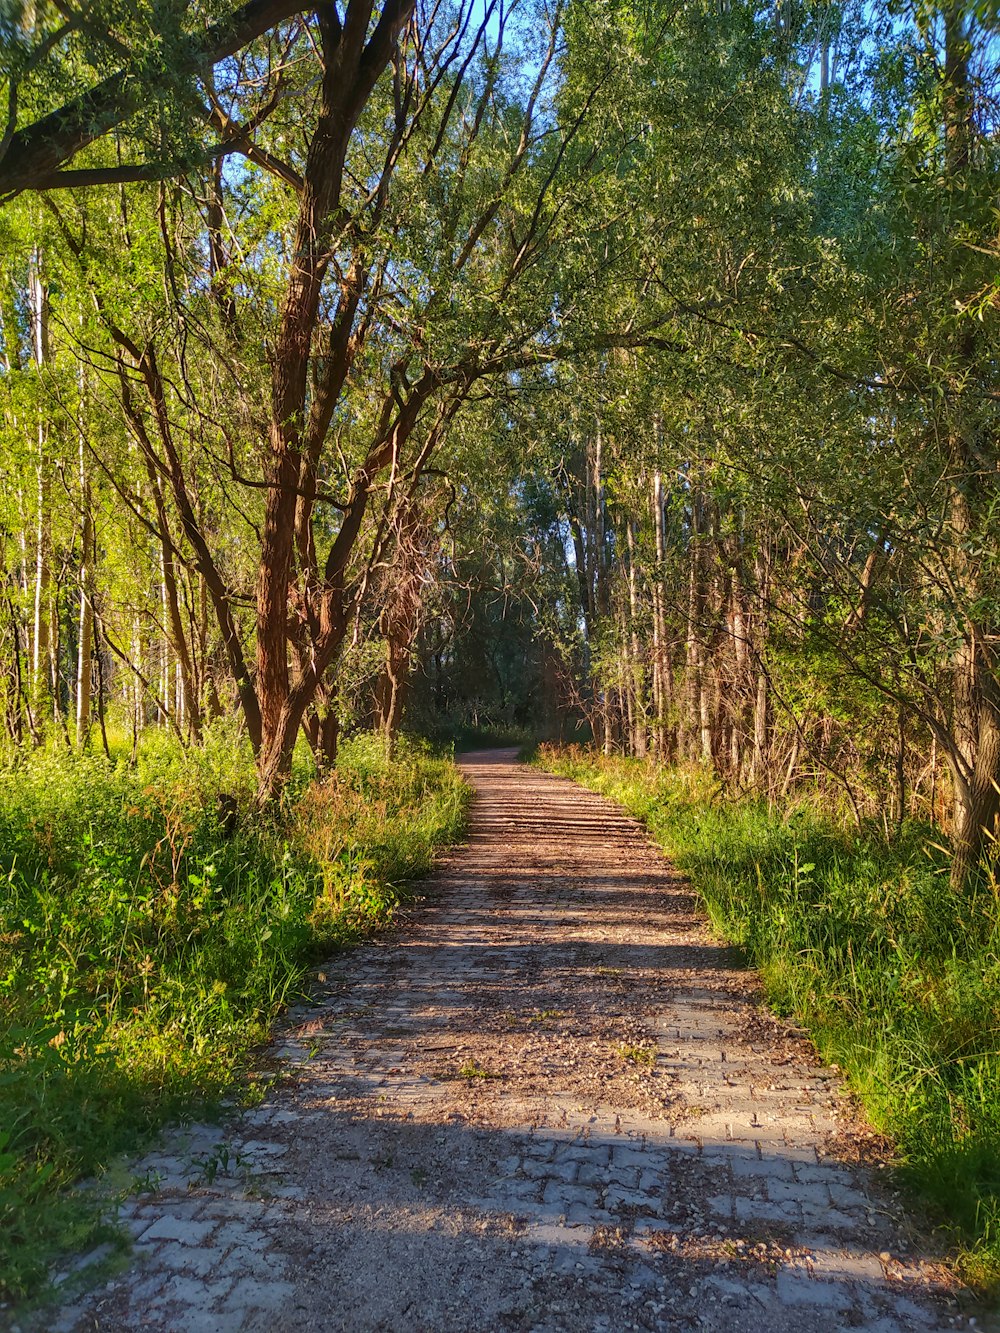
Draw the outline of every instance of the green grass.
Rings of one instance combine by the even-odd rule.
[[[958,897],[949,889],[946,860],[925,828],[909,826],[891,847],[876,830],[846,829],[812,807],[775,811],[756,801],[725,798],[717,783],[703,770],[664,770],[643,762],[543,747],[539,763],[613,799],[640,818],[699,890],[715,926],[761,971],[772,1005],[806,1024],[825,1058],[840,1064],[876,1126],[898,1143],[902,1174],[954,1241],[961,1272],[974,1284],[995,1289],[1000,1283],[1000,903],[989,881],[969,896]]]
[[[145,738],[137,766],[54,750],[19,756],[0,772],[0,1300],[37,1293],[59,1254],[107,1235],[95,1208],[69,1186],[145,1140],[166,1120],[207,1113],[246,1071],[248,1051],[265,1038],[277,1013],[308,986],[310,969],[331,951],[390,919],[405,880],[428,869],[435,847],[458,836],[464,820],[466,790],[453,765],[412,745],[397,748],[390,761],[379,741],[363,736],[344,743],[335,779],[313,784],[307,760],[300,759],[281,814],[265,819],[253,813],[254,774],[251,756],[233,735],[221,729],[199,749],[185,751],[159,733]],[[219,823],[219,793],[235,795],[241,812],[235,831]]]

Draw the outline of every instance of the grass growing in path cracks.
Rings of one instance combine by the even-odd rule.
[[[755,800],[724,800],[715,782],[703,769],[667,770],[639,761],[543,747],[539,763],[617,801],[643,822],[701,894],[715,927],[761,972],[772,1006],[806,1024],[824,1058],[839,1064],[877,1129],[892,1136],[898,1145],[903,1176],[953,1238],[963,1276],[983,1288],[1000,1288],[1000,903],[990,888],[959,898],[949,889],[946,866],[921,827],[909,827],[891,847],[875,832],[848,831],[808,807],[778,812]]]
[[[253,759],[234,735],[219,730],[199,750],[182,750],[161,736],[148,737],[136,765],[56,751],[35,753],[0,773],[0,1303],[38,1293],[59,1254],[109,1237],[92,1203],[68,1187],[81,1177],[99,1174],[117,1154],[136,1148],[167,1120],[208,1114],[239,1078],[250,1049],[265,1038],[276,1015],[307,987],[311,967],[336,949],[389,920],[410,878],[428,871],[435,847],[458,837],[464,821],[467,791],[453,764],[412,747],[399,746],[390,760],[379,742],[362,736],[344,744],[335,776],[316,784],[303,757],[279,819],[253,815]]]

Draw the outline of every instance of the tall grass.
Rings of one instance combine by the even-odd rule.
[[[380,742],[362,736],[344,744],[335,777],[317,785],[300,761],[280,816],[255,816],[253,757],[232,733],[221,728],[199,750],[184,750],[161,735],[146,737],[136,766],[56,750],[20,756],[0,773],[0,1295],[19,1298],[37,1288],[58,1251],[100,1234],[98,1217],[65,1190],[77,1178],[99,1172],[116,1153],[134,1146],[166,1119],[205,1110],[238,1076],[251,1046],[263,1039],[282,1006],[305,989],[311,966],[331,950],[390,918],[405,879],[428,869],[436,845],[456,838],[464,817],[465,789],[453,765],[413,746],[397,748],[390,760]]]
[[[955,1242],[960,1266],[969,1280],[991,1287],[1000,1283],[1000,903],[989,882],[967,897],[949,890],[946,860],[923,827],[908,827],[891,847],[876,830],[858,832],[807,806],[778,812],[755,800],[728,800],[705,770],[666,770],[638,761],[543,747],[540,763],[616,800],[642,820],[700,892],[715,925],[761,971],[772,1005],[806,1023],[825,1057],[840,1064],[876,1126],[896,1139],[905,1176]]]

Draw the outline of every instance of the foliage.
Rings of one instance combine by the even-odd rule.
[[[117,1154],[136,1146],[168,1118],[204,1112],[242,1075],[247,1055],[288,1001],[307,992],[315,962],[390,918],[407,879],[427,871],[436,846],[458,835],[466,791],[453,766],[416,745],[400,745],[389,759],[382,741],[361,735],[344,745],[335,774],[315,784],[303,755],[281,816],[255,814],[253,755],[228,727],[216,727],[201,748],[183,749],[164,735],[145,737],[137,766],[53,749],[18,758],[0,777],[0,1123],[5,1127],[0,1157],[0,1290],[16,1297],[38,1286],[54,1253],[95,1229],[95,1215],[63,1192],[76,1178],[101,1172]]]
[[[979,957],[989,987],[1000,788],[1000,550],[997,45],[990,6],[634,0],[348,0],[318,12],[278,0],[180,7],[96,0],[84,10],[10,0],[0,14],[0,87],[10,112],[0,154],[0,716],[12,759],[0,782],[0,862],[8,877],[0,933],[3,1015],[14,1036],[1,1075],[29,1107],[0,1150],[3,1171],[42,1190],[96,1163],[90,1121],[114,1137],[231,1078],[234,1063],[319,950],[391,911],[394,884],[456,815],[447,772],[404,747],[392,761],[360,731],[420,731],[443,741],[577,736],[761,798],[726,823],[698,791],[674,800],[675,777],[634,777],[638,790],[671,794],[647,812],[689,857],[726,929],[766,966],[774,988],[844,1044],[855,1018],[871,1049],[853,1060],[877,1114],[890,1072],[901,1088],[885,1105],[921,1172],[991,1148],[992,1019],[977,1026],[965,957]],[[952,844],[952,891],[921,857],[911,818],[924,818]],[[257,760],[226,743],[212,719],[240,710]],[[962,1196],[987,1235],[995,1210],[970,1167]],[[808,802],[854,820],[850,837],[808,810]],[[330,779],[310,787],[300,732]],[[907,1125],[943,1147],[922,1159]],[[767,812],[792,800],[802,812],[784,823]],[[711,861],[698,829],[719,835]]]
[[[990,1286],[1000,1281],[1000,1061],[996,1052],[1000,1020],[1000,905],[996,885],[976,897],[958,896],[947,890],[947,865],[923,826],[911,824],[890,850],[874,830],[849,830],[815,805],[799,803],[781,811],[760,801],[729,798],[706,768],[658,768],[629,758],[608,758],[577,748],[542,747],[539,763],[619,802],[643,821],[701,893],[714,925],[762,972],[771,1004],[807,1025],[823,1056],[841,1066],[877,1128],[896,1138],[904,1176],[958,1246],[961,1270],[972,1280]]]

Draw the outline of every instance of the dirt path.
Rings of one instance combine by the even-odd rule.
[[[287,1076],[264,1105],[241,1116],[227,1131],[199,1126],[138,1166],[159,1176],[159,1188],[127,1208],[137,1251],[131,1270],[47,1324],[55,1332],[235,1333],[239,1330],[724,1330],[745,1333],[862,1328],[876,1333],[949,1328],[958,1324],[941,1272],[923,1258],[892,1197],[858,1159],[865,1140],[832,1071],[819,1066],[811,1049],[760,1008],[755,984],[710,937],[690,895],[630,818],[570,783],[517,767],[510,753],[470,755],[466,771],[477,788],[470,842],[442,869],[397,932],[338,959],[319,1005],[294,1023],[278,1053]]]

